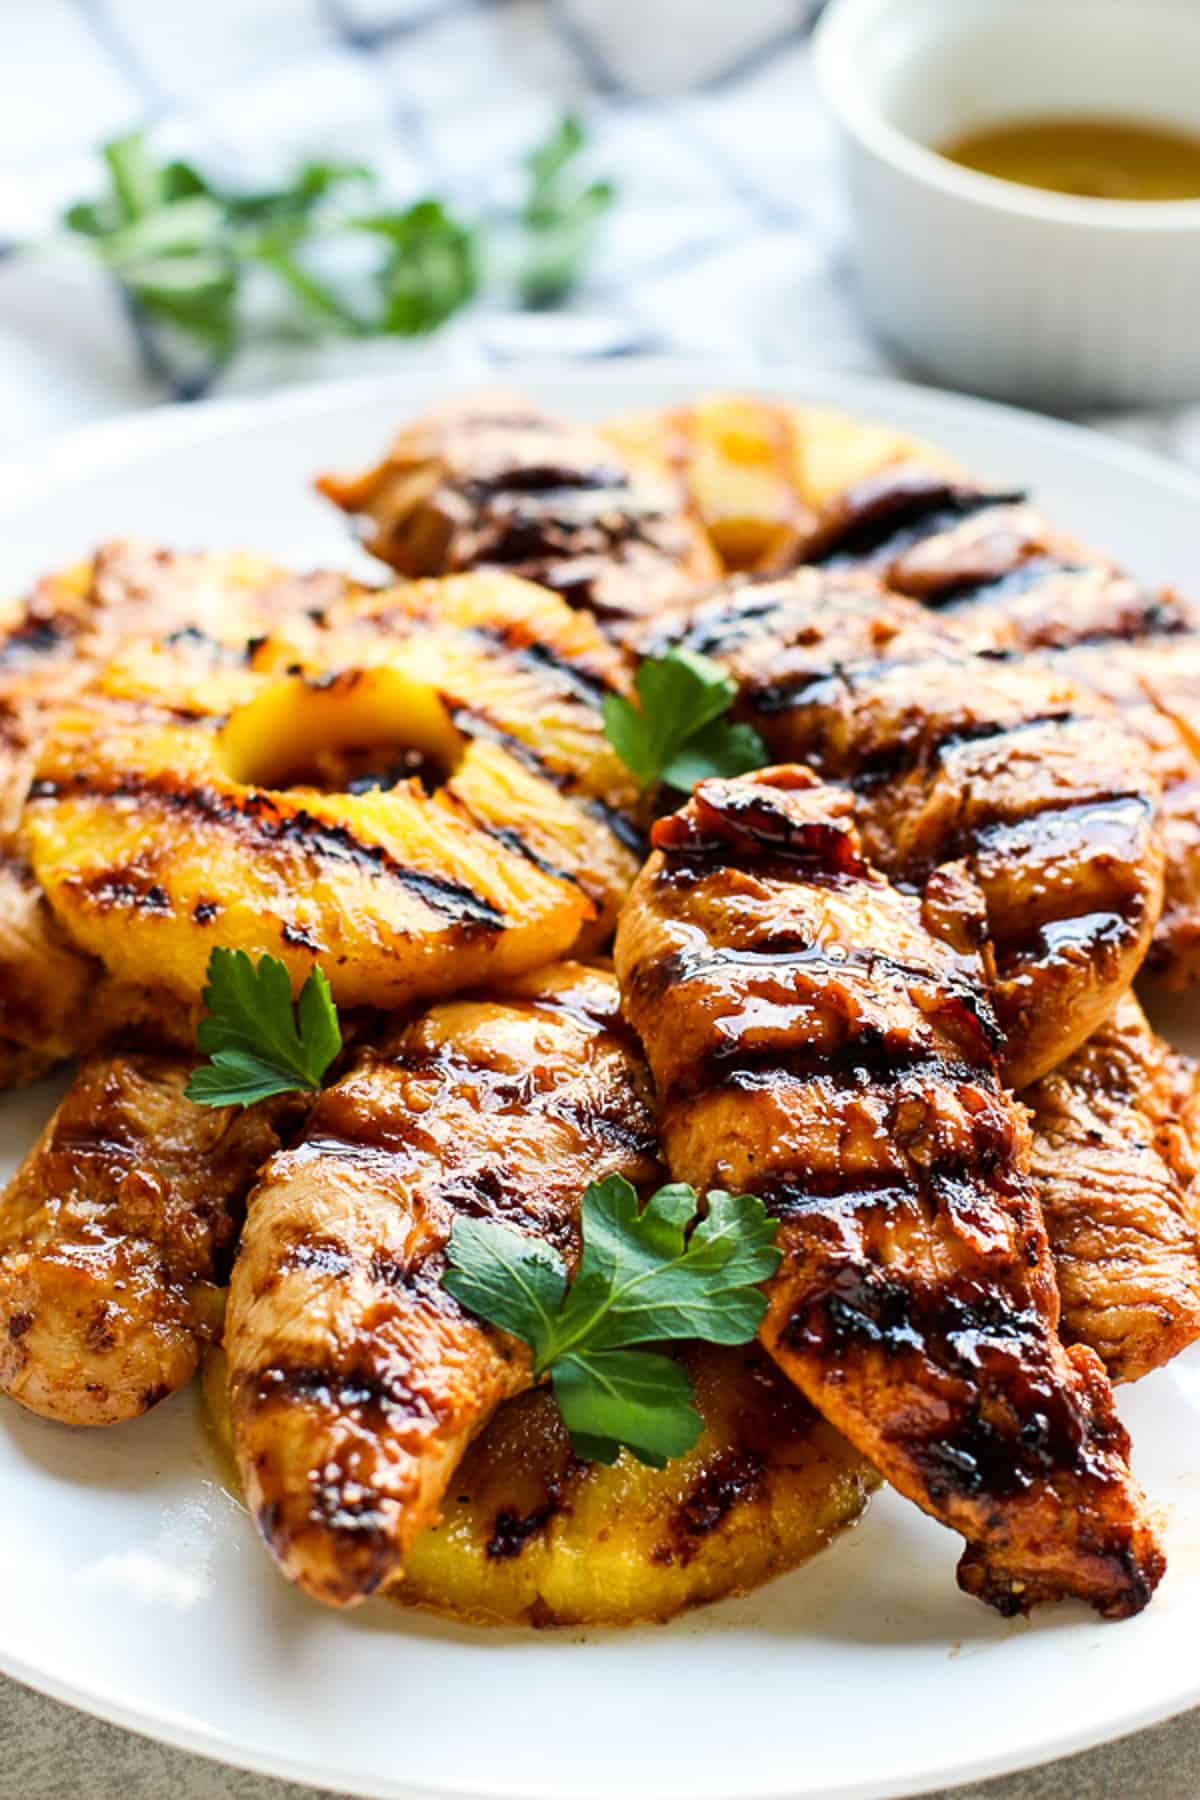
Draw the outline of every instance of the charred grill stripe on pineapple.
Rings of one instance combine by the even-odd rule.
[[[999,1085],[982,966],[925,931],[917,901],[900,894],[864,862],[846,794],[822,787],[804,769],[779,769],[735,782],[702,782],[686,807],[654,828],[656,851],[639,877],[618,929],[615,958],[627,1015],[643,1040],[659,1092],[664,1150],[673,1175],[700,1187],[750,1188],[781,1208],[783,1265],[771,1282],[763,1342],[811,1400],[909,1497],[968,1539],[959,1582],[1006,1613],[1071,1592],[1113,1617],[1140,1610],[1162,1574],[1163,1560],[1142,1496],[1128,1473],[1128,1445],[1098,1360],[1084,1348],[1064,1349],[1057,1336],[1058,1302],[1043,1225],[1030,1181],[1025,1115]],[[900,954],[895,965],[847,957],[839,975],[793,960],[741,958],[789,928],[799,941]],[[864,1039],[903,1062],[890,1081],[821,1079],[807,1060],[824,1051],[832,1067]],[[664,986],[647,977],[661,962],[706,946],[735,953],[738,980],[714,986],[706,959]],[[688,1082],[716,1051],[728,1072],[724,1083]],[[787,1068],[796,1049],[803,1054],[799,1080]],[[976,988],[973,1007],[961,996],[964,979]],[[764,1056],[776,1065],[760,1082]]]
[[[419,1533],[407,1553],[395,1598],[474,1625],[616,1625],[672,1618],[687,1607],[750,1589],[804,1561],[860,1514],[879,1477],[827,1424],[755,1344],[728,1349],[696,1343],[680,1350],[706,1429],[694,1451],[659,1471],[623,1458],[613,1467],[579,1461],[549,1390],[533,1389],[503,1406],[457,1464],[437,1522]],[[233,1451],[224,1358],[212,1356],[205,1368],[205,1397],[218,1438]]]
[[[465,884],[432,871],[404,865],[383,846],[359,836],[347,826],[322,819],[279,796],[253,788],[242,795],[205,786],[185,786],[169,777],[147,778],[126,775],[101,781],[82,771],[64,783],[42,778],[33,784],[30,797],[32,801],[95,796],[113,800],[136,800],[158,805],[169,813],[190,814],[243,840],[250,851],[269,850],[280,844],[294,846],[310,858],[315,870],[323,864],[349,864],[399,883],[430,909],[467,930],[501,930],[504,916],[490,901]],[[139,890],[128,872],[108,871],[89,879],[69,877],[67,882],[76,893],[92,893],[102,905],[168,910],[167,892],[157,883],[158,906]]]
[[[242,654],[247,635],[318,599],[344,598],[352,585],[338,575],[297,576],[255,556],[180,556],[133,540],[102,544],[91,563],[44,579],[20,605],[0,640],[0,850],[0,1029],[7,1040],[0,1063],[0,1085],[28,1081],[73,1052],[91,1050],[119,1027],[133,1027],[159,1045],[186,1044],[191,1023],[175,1003],[108,979],[93,958],[72,945],[36,887],[20,837],[21,814],[39,750],[58,708],[71,703],[109,658],[145,635],[200,636],[223,655]],[[153,882],[138,883],[136,874],[118,878],[112,894],[150,892]]]
[[[176,932],[210,896],[212,879],[199,886],[197,859],[210,851],[227,870],[236,903],[204,916],[208,937],[258,952],[290,949],[292,974],[303,977],[302,950],[329,956],[336,995],[345,1004],[393,1003],[512,972],[548,955],[603,942],[632,873],[638,837],[632,784],[605,742],[596,697],[624,683],[621,659],[587,620],[544,591],[496,573],[343,597],[328,609],[320,629],[284,627],[277,647],[267,639],[237,679],[195,661],[190,643],[130,672],[121,667],[59,726],[44,751],[23,827],[58,916],[84,947],[123,967],[133,949],[106,929],[106,918],[125,902],[130,925],[162,928],[142,941],[161,981],[195,995],[201,965]],[[272,737],[316,708],[344,734],[358,717],[374,733],[407,716],[387,681],[411,684],[445,766],[430,764],[422,793],[400,778],[338,782],[319,772],[312,794],[305,766],[289,776]],[[254,751],[238,718],[261,700],[267,709],[257,735],[271,771],[263,785],[230,777],[224,761],[231,732],[240,748],[230,766],[254,775]],[[381,986],[367,975],[362,932],[406,949],[414,980],[392,965]],[[169,710],[182,692],[199,709],[211,693],[214,714],[188,723]],[[435,959],[422,948],[429,931],[442,933]],[[165,862],[158,841],[179,840]],[[245,844],[249,880],[236,859]]]
[[[561,691],[592,707],[600,707],[608,693],[615,691],[615,684],[564,655],[557,647],[543,639],[526,640],[521,628],[510,621],[492,625],[477,624],[469,628],[473,636],[490,651],[501,652],[517,667],[532,671]]]

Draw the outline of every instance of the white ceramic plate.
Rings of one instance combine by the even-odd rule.
[[[1154,1604],[1136,1621],[1107,1626],[1073,1605],[1007,1624],[955,1590],[958,1540],[888,1493],[876,1499],[865,1522],[812,1564],[761,1592],[659,1628],[584,1636],[463,1631],[380,1602],[341,1618],[304,1601],[279,1579],[217,1477],[190,1395],[111,1433],[74,1434],[5,1407],[0,1415],[0,1669],[116,1722],[232,1762],[368,1796],[486,1796],[490,1800],[696,1800],[899,1795],[1032,1763],[1129,1731],[1200,1700],[1200,1356],[1193,1354],[1121,1397],[1141,1476],[1166,1515],[1170,1571]],[[88,431],[0,468],[0,592],[88,550],[98,538],[132,530],[191,547],[251,545],[297,563],[347,557],[342,523],[308,491],[313,470],[368,459],[400,419],[448,391],[434,373],[285,395],[271,401],[158,413]],[[1119,444],[1009,411],[898,386],[838,379],[618,363],[584,373],[543,371],[519,383],[545,402],[583,417],[668,402],[725,383],[847,406],[937,438],[997,480],[1032,483],[1053,517],[1110,547],[1146,577],[1200,589],[1200,482]],[[42,1121],[53,1097],[45,1090],[0,1101],[0,1153],[10,1166]],[[1173,1007],[1171,1034],[1186,1046],[1191,1002]]]

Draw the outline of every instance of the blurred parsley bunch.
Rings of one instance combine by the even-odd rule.
[[[246,333],[246,289],[251,275],[267,275],[279,302],[269,328],[280,334],[301,329],[311,335],[413,336],[433,331],[474,298],[484,283],[491,224],[456,216],[442,199],[428,196],[402,209],[370,207],[373,172],[362,165],[333,161],[306,161],[281,187],[236,192],[213,181],[190,162],[159,160],[139,130],[104,146],[109,191],[100,199],[71,205],[63,222],[86,241],[120,285],[137,323],[150,329],[149,344],[163,374],[172,362],[160,339],[201,350],[207,362],[200,388],[235,354]],[[617,196],[611,182],[586,180],[578,170],[587,139],[580,120],[569,113],[524,160],[526,194],[515,216],[500,223],[513,248],[512,282],[526,306],[560,304],[578,281],[592,252],[598,229]],[[350,268],[337,273],[340,255]]]

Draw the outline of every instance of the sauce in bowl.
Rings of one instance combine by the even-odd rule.
[[[1200,199],[1200,136],[1176,128],[1113,118],[1076,116],[1019,119],[969,132],[940,147],[941,154],[961,166],[1011,182],[1081,197],[1150,202]]]

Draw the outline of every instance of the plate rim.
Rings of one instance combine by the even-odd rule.
[[[1200,475],[1160,451],[1132,443],[1103,428],[993,400],[897,378],[831,370],[799,362],[764,363],[747,359],[622,356],[581,364],[565,360],[516,361],[489,368],[404,369],[294,384],[266,393],[215,397],[197,402],[172,402],[83,424],[36,439],[26,450],[0,453],[0,516],[12,514],[44,497],[46,487],[82,477],[111,457],[129,458],[184,440],[209,439],[266,410],[281,418],[310,416],[331,405],[352,404],[409,382],[421,391],[435,382],[445,394],[560,382],[603,395],[618,370],[623,385],[694,386],[697,392],[731,389],[854,411],[890,401],[964,419],[983,414],[1065,450],[1103,445],[1107,460],[1173,488],[1185,500],[1200,501]]]
[[[645,389],[645,406],[660,404],[677,390],[752,392],[886,418],[889,405],[930,414],[932,435],[939,420],[993,420],[1066,456],[1083,449],[1109,466],[1166,490],[1182,504],[1200,504],[1200,475],[1156,451],[1092,426],[910,381],[838,371],[798,362],[765,363],[735,358],[620,357],[583,365],[569,360],[517,361],[487,368],[404,368],[285,386],[272,392],[215,398],[197,404],[173,403],[89,423],[37,439],[26,451],[0,454],[0,518],[13,517],[64,485],[183,444],[219,438],[267,412],[278,419],[314,417],[331,408],[385,406],[408,383],[419,397],[434,388],[447,396],[473,390],[530,386],[542,391],[557,382],[577,395],[592,389],[600,399],[618,374],[621,387]],[[242,1742],[158,1704],[130,1702],[92,1681],[64,1679],[0,1644],[0,1672],[48,1698],[146,1738],[224,1765],[299,1783],[335,1787],[368,1800],[513,1800],[513,1791],[467,1781],[417,1785],[402,1779],[348,1777],[322,1763]],[[930,1765],[915,1788],[910,1778],[857,1780],[851,1775],[822,1791],[829,1800],[893,1800],[1029,1769],[1128,1737],[1200,1704],[1200,1672],[1123,1716],[1114,1730],[1103,1722],[1063,1727],[1012,1750]],[[727,1800],[795,1800],[796,1788],[738,1786]],[[540,1786],[537,1800],[551,1800],[556,1790]],[[594,1791],[575,1788],[578,1800]]]
[[[230,1744],[211,1729],[193,1725],[163,1710],[134,1708],[111,1696],[81,1698],[70,1683],[36,1672],[23,1672],[24,1664],[0,1651],[0,1673],[45,1697],[147,1740],[192,1754],[214,1764],[329,1791],[352,1800],[513,1800],[516,1791],[470,1782],[435,1786],[370,1779],[370,1785],[359,1785],[361,1777],[345,1777],[302,1758]],[[1200,1689],[1198,1678],[1189,1697],[1174,1696],[1166,1711],[1149,1702],[1112,1734],[1101,1726],[1045,1736],[1033,1749],[937,1765],[917,1788],[905,1777],[883,1782],[851,1779],[822,1787],[821,1800],[910,1800],[1040,1768],[1087,1751],[1120,1742],[1158,1724],[1168,1723],[1190,1709]],[[704,1800],[796,1800],[796,1788],[741,1788],[706,1795]],[[521,1800],[557,1800],[558,1791],[540,1783],[525,1789]],[[611,1788],[574,1789],[573,1800],[612,1800]]]

